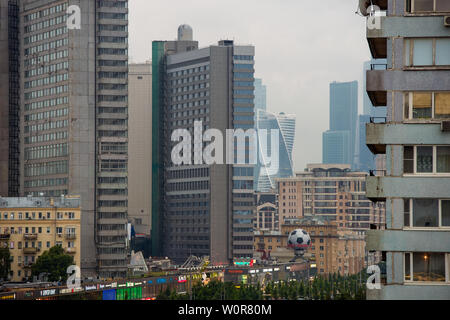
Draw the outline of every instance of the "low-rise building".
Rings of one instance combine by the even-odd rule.
[[[0,239],[1,245],[9,247],[11,258],[11,266],[10,281],[24,281],[31,278],[31,267],[42,253],[56,245],[62,246],[66,253],[73,256],[75,264],[80,266],[80,237],[81,233],[80,218],[80,197],[72,197],[49,198],[28,196],[28,197],[0,198]]]
[[[256,192],[255,196],[256,210],[256,215],[254,221],[254,230],[272,230],[274,231],[279,230],[279,224],[278,201],[278,194],[274,192]]]
[[[284,252],[287,247],[287,242],[288,236],[293,230],[302,229],[308,232],[311,238],[311,247],[307,249],[306,255],[320,274],[336,273],[345,274],[354,274],[362,270],[366,264],[365,239],[364,235],[360,232],[343,229],[338,227],[335,222],[329,221],[320,217],[315,217],[309,216],[302,219],[288,219],[281,227],[281,231],[256,231],[254,237],[254,247],[256,252],[260,252],[265,257],[274,257]]]

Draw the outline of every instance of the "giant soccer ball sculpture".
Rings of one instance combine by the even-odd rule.
[[[300,257],[304,255],[306,249],[310,247],[311,243],[311,239],[308,233],[304,230],[300,229],[296,229],[289,234],[288,241],[288,247],[294,249],[295,255],[296,257]]]

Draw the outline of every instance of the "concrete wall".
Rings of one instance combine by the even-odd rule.
[[[144,234],[150,237],[151,223],[151,196],[152,192],[151,179],[152,146],[152,68],[151,62],[144,64],[129,64],[129,158],[128,215],[134,225],[136,233]],[[141,219],[142,224],[137,224],[135,219]]]

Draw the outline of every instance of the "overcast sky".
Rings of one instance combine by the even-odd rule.
[[[175,40],[178,26],[185,23],[191,25],[194,31],[194,40],[198,41],[201,48],[215,43],[221,39],[233,39],[238,44],[251,44],[255,46],[255,77],[263,79],[263,83],[267,86],[267,107],[268,111],[291,113],[297,116],[296,134],[294,149],[294,163],[296,171],[303,171],[307,163],[320,163],[322,159],[322,132],[328,129],[329,121],[329,82],[358,80],[360,93],[358,98],[360,114],[362,110],[362,87],[363,63],[371,58],[365,36],[365,19],[355,14],[358,1],[354,0],[150,0],[129,0],[130,62],[143,62],[151,59],[151,41],[156,40]]]

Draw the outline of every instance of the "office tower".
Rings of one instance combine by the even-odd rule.
[[[267,96],[266,87],[267,86],[262,84],[262,79],[260,79],[256,78],[254,83],[255,91],[254,89],[255,103],[255,109],[267,110],[266,102]]]
[[[338,163],[341,164],[351,164],[350,149],[350,131],[327,131],[323,133],[322,141],[323,145],[322,144],[323,163],[326,164]]]
[[[368,173],[351,171],[350,165],[334,164],[309,164],[304,172],[297,172],[295,177],[289,178],[277,179],[278,184],[280,225],[284,224],[286,219],[302,217],[308,215],[320,216],[336,223],[338,227],[359,231],[367,231],[373,226],[381,227],[384,223],[384,203],[375,204],[365,197],[366,184],[365,179]]]
[[[329,130],[323,133],[323,163],[328,164],[334,163],[343,164],[350,164],[355,168],[355,156],[357,128],[358,102],[358,85],[357,81],[340,83],[334,82],[330,84],[330,113]]]
[[[81,20],[77,21],[77,10],[71,10],[68,15],[69,1],[24,0],[20,2],[20,72],[22,76],[20,141],[21,145],[20,160],[20,194],[46,196],[79,195],[81,199],[81,267],[83,276],[99,276],[105,278],[125,276],[127,267],[127,211],[128,101],[128,14],[127,1],[99,1],[85,0],[77,1]],[[79,30],[76,22],[81,22]]]
[[[0,3],[0,106],[0,196],[19,196],[19,155],[20,149],[19,145],[20,109],[19,99],[20,91],[19,62],[19,2],[16,0],[1,0]]]
[[[41,254],[58,244],[64,249],[65,253],[73,256],[75,265],[80,266],[80,215],[80,197],[66,197],[50,198],[29,196],[27,197],[0,197],[0,245],[6,244],[10,248],[11,264],[10,282],[32,281],[32,266]]]
[[[133,241],[133,247],[134,251],[143,251],[145,257],[150,256],[151,204],[151,180],[152,142],[151,138],[152,134],[152,66],[150,62],[139,64],[130,64],[128,77],[129,93],[129,153],[128,188],[129,192],[128,201],[128,215],[129,219],[132,224],[135,234]]]
[[[294,175],[292,154],[295,135],[295,126],[296,116],[282,113],[276,114],[258,109],[256,112],[256,130],[267,129],[268,137],[265,147],[262,143],[261,138],[258,142],[259,157],[255,169],[255,190],[261,192],[266,192],[276,188],[275,178],[279,178],[290,177]],[[272,146],[270,135],[272,130],[278,130],[279,139],[278,146]],[[274,152],[272,155],[272,149]]]
[[[253,165],[202,164],[202,160],[176,166],[171,158],[172,149],[177,143],[171,141],[172,131],[178,129],[188,129],[193,137],[202,138],[203,134],[194,132],[194,122],[201,121],[201,130],[218,129],[225,136],[225,129],[254,129],[254,46],[239,46],[228,40],[219,41],[218,45],[214,45],[198,50],[198,42],[192,40],[192,30],[189,26],[183,25],[179,28],[178,41],[153,41],[153,125],[152,220],[152,256],[168,256],[178,263],[183,262],[191,255],[202,256],[209,256],[213,264],[228,264],[235,258],[251,257],[253,246],[253,215],[254,211],[253,180]],[[195,149],[209,144],[208,143],[194,143],[192,150],[193,159],[197,153]]]
[[[368,249],[384,251],[386,258],[386,282],[381,284],[381,290],[367,290],[368,299],[450,299],[450,280],[450,203],[449,199],[450,181],[450,135],[449,131],[450,111],[450,34],[449,21],[443,17],[450,15],[450,2],[445,0],[371,1],[387,13],[385,17],[379,17],[379,28],[367,28],[367,40],[373,58],[387,58],[387,70],[371,70],[367,72],[367,92],[374,106],[387,106],[387,123],[368,123],[366,133],[367,146],[375,154],[386,154],[386,176],[367,176],[367,197],[375,201],[386,201],[386,230],[371,230],[368,239]]]

